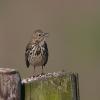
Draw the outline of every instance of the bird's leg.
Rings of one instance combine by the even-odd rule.
[[[35,74],[35,65],[34,68],[33,77],[37,76]]]
[[[42,75],[46,74],[44,72],[44,68],[43,70],[44,66],[42,66],[42,71],[41,75]]]

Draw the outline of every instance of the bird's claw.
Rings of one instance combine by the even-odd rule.
[[[43,73],[42,71],[41,75],[45,75],[44,71]]]

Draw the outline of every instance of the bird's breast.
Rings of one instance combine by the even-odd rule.
[[[38,45],[34,45],[36,46],[33,46],[29,59],[30,64],[34,66],[42,66],[44,62],[43,56],[42,53],[43,55],[42,51],[42,47]]]

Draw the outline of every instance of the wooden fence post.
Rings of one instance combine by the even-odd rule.
[[[0,68],[0,100],[21,100],[21,81],[19,73],[13,69],[5,68]]]
[[[79,90],[78,79],[78,75],[77,73],[73,73],[59,72],[55,73],[55,72],[53,73],[48,73],[44,75],[40,75],[36,77],[33,77],[25,79],[22,80],[22,93],[23,99],[21,100],[79,100]]]
[[[55,73],[48,73],[44,75],[39,75],[35,77],[32,77],[21,80],[19,73],[16,70],[7,68],[0,68],[0,100],[79,100],[79,89],[78,78],[78,74],[74,73],[59,72]]]

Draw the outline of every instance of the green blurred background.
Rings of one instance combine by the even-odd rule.
[[[49,38],[47,39],[49,50],[49,60],[46,68],[45,69],[46,72],[50,72],[59,71],[63,69],[67,71],[68,72],[78,72],[80,77],[80,96],[81,100],[100,100],[100,77],[99,79],[100,71],[100,43],[99,45],[100,39],[100,1],[98,0],[0,0],[0,67],[9,67],[17,69],[20,73],[22,77],[26,77],[32,74],[33,70],[31,66],[28,70],[26,67],[24,59],[25,47],[28,42],[29,41],[33,31],[38,28],[42,29],[47,32],[49,32]],[[37,69],[37,73],[38,72],[42,71],[38,68]]]

